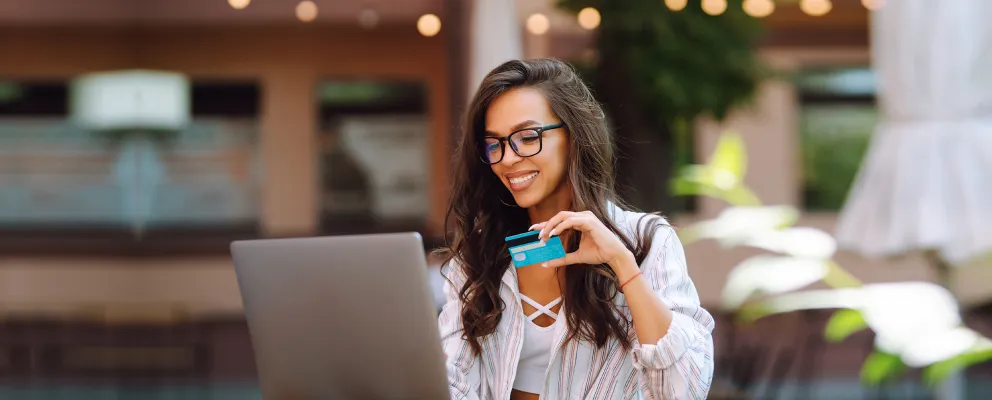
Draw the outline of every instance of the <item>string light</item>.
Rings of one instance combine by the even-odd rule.
[[[668,8],[673,11],[680,11],[684,9],[687,5],[687,0],[665,0],[665,3]]]
[[[832,4],[830,0],[802,0],[800,3],[800,9],[807,14],[813,16],[822,16],[830,12],[832,8]]]
[[[723,13],[727,10],[727,4],[726,0],[703,0],[701,4],[703,11],[708,14],[714,16],[719,15]]]
[[[550,26],[550,21],[544,14],[536,13],[529,16],[526,21],[526,27],[529,32],[535,35],[543,35],[549,30]]]
[[[296,15],[299,20],[303,22],[311,22],[315,20],[317,16],[318,12],[317,5],[313,1],[309,0],[303,0],[297,5],[296,10]]]
[[[240,10],[245,8],[249,5],[251,0],[228,0],[228,4],[233,8],[237,10]]]
[[[431,14],[425,14],[420,17],[417,22],[417,28],[420,34],[426,37],[432,37],[438,34],[441,29],[441,20],[437,15]]]
[[[601,21],[601,15],[597,9],[590,7],[581,9],[578,15],[578,22],[581,27],[585,29],[590,30],[594,29],[598,27]]]
[[[743,10],[749,15],[756,18],[761,18],[766,17],[773,13],[775,9],[775,3],[771,0],[744,0],[743,6]]]
[[[879,9],[885,5],[885,0],[862,0],[862,4],[866,9],[874,11]]]

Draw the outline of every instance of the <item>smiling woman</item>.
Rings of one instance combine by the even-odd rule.
[[[687,272],[682,247],[672,228],[661,217],[624,210],[614,190],[612,137],[599,104],[572,68],[558,60],[545,59],[528,61],[509,61],[487,75],[472,101],[465,119],[466,131],[458,147],[449,218],[453,218],[453,236],[445,250],[446,303],[438,320],[448,363],[451,398],[490,399],[628,398],[632,397],[705,399],[712,375],[712,316],[700,306],[698,296]],[[527,231],[536,231],[538,243],[565,243],[565,256],[538,263],[520,262],[512,269],[509,247]]]
[[[564,189],[562,176],[565,169],[564,158],[555,156],[566,153],[568,141],[563,123],[557,122],[542,94],[534,88],[522,88],[509,91],[499,98],[490,106],[487,116],[487,121],[511,121],[512,115],[522,115],[533,114],[534,118],[547,121],[547,125],[532,119],[527,119],[510,127],[494,127],[487,130],[487,135],[483,142],[485,150],[482,154],[484,162],[491,164],[493,171],[511,191],[518,206],[525,208],[533,207],[538,201],[547,197],[553,193]],[[496,131],[513,132],[508,135],[502,136]],[[505,151],[508,143],[513,152]],[[545,134],[550,131],[561,135]],[[527,158],[527,162],[520,162],[523,158]],[[547,146],[547,151],[540,155]]]

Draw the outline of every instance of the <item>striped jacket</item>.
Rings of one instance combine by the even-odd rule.
[[[573,399],[706,399],[713,373],[713,318],[700,304],[695,287],[688,275],[683,248],[673,228],[665,226],[657,230],[650,252],[641,265],[643,276],[674,314],[668,333],[658,343],[638,344],[635,336],[633,351],[624,351],[619,341],[612,339],[602,349],[583,341],[572,341],[562,346],[567,332],[567,324],[559,324],[556,330],[556,341],[541,397],[548,400]],[[461,304],[457,294],[465,279],[459,268],[449,262],[443,273],[452,281],[445,283],[446,302],[439,317],[439,326],[443,348],[447,357],[447,370],[451,399],[507,400],[510,396],[523,340],[525,317],[518,296],[516,268],[509,268],[502,279],[500,294],[505,305],[504,313],[494,333],[481,339],[482,353],[475,357],[462,337]],[[612,206],[612,220],[628,234],[636,233],[640,213],[628,212]],[[626,302],[621,294],[616,297],[621,310],[626,310]],[[625,317],[631,318],[628,310]]]

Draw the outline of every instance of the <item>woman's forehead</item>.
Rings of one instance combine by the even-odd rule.
[[[550,105],[542,93],[537,89],[525,87],[510,90],[495,98],[486,111],[485,128],[487,132],[495,134],[506,135],[514,131],[531,126],[537,126],[550,123],[554,118]]]

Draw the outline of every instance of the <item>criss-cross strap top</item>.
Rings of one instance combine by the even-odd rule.
[[[534,307],[536,311],[526,316],[529,321],[525,324],[524,335],[521,352],[513,387],[514,389],[529,393],[540,394],[543,388],[546,371],[550,362],[551,352],[555,337],[555,328],[560,322],[558,314],[551,310],[562,301],[561,296],[547,304],[543,305],[523,294],[519,294],[520,300]],[[548,327],[541,327],[533,321],[543,315],[547,315],[556,321]]]
[[[551,310],[562,301],[562,297],[558,297],[546,305],[542,305],[529,297],[521,293],[519,295],[521,300],[526,303],[535,308],[535,312],[526,317],[532,322],[542,315],[546,315],[557,321],[559,315]]]

